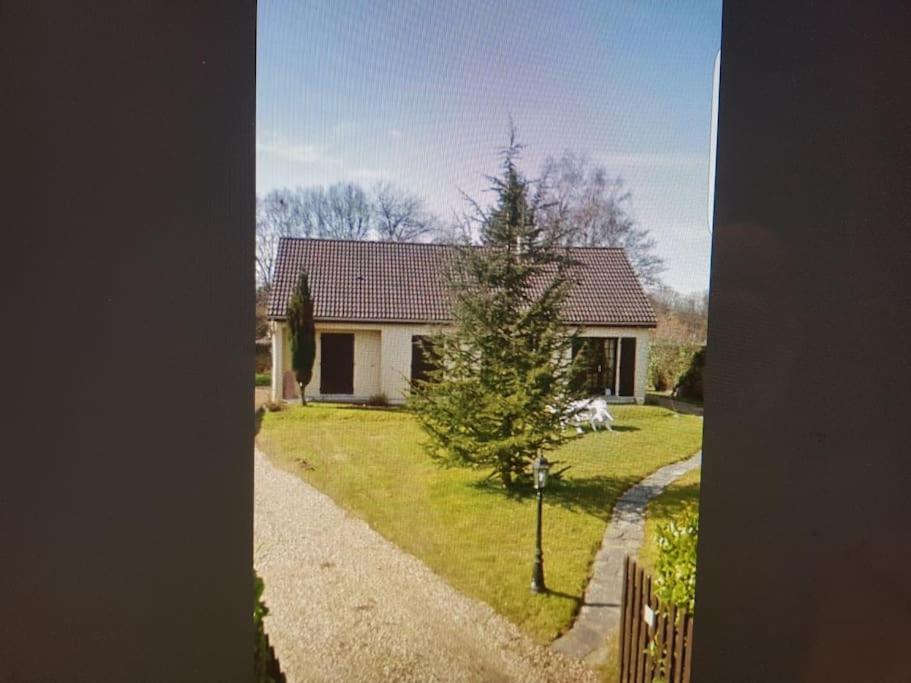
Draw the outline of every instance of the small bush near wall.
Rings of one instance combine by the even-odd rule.
[[[651,346],[650,351],[648,374],[648,384],[657,391],[667,391],[676,387],[680,379],[687,370],[694,355],[700,347],[694,344],[687,344],[672,342],[654,341]]]
[[[255,386],[271,386],[271,372],[257,372],[255,375]]]
[[[705,365],[706,353],[706,348],[702,347],[697,352],[692,355],[689,366],[680,378],[674,389],[674,395],[680,398],[700,401],[704,401],[703,382],[703,377]]]
[[[696,551],[698,535],[698,511],[694,505],[688,505],[678,516],[668,522],[659,525],[657,542],[658,548],[658,557],[655,567],[654,593],[664,604],[673,604],[693,613],[695,600],[696,568]]]
[[[270,370],[272,365],[271,352],[271,346],[261,344],[257,342],[255,353],[255,368],[257,373],[262,373]]]

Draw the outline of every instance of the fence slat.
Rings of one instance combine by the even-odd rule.
[[[636,683],[640,680],[641,674],[639,651],[640,636],[642,623],[641,616],[644,587],[644,574],[642,570],[637,567],[636,572],[636,583],[637,585],[634,598],[631,640],[630,673],[630,683]]]
[[[630,559],[628,555],[624,557],[623,570],[623,580],[621,604],[621,616],[618,653],[619,653],[619,674],[622,683],[624,668],[623,666],[626,648],[628,623],[628,607],[630,590],[629,581],[629,575]]]
[[[665,659],[664,653],[668,635],[667,616],[667,612],[662,609],[659,613],[655,630],[657,642],[656,652],[657,656],[653,665],[653,675],[658,676],[666,677],[667,669],[667,663]]]
[[[646,623],[645,635],[646,633],[645,644],[643,649],[644,653],[645,672],[644,681],[652,681],[654,674],[653,663],[654,665],[653,657],[648,654],[648,649],[650,645],[655,639],[658,630],[650,623]],[[654,610],[654,597],[650,594],[647,602],[647,606],[652,609],[652,618],[655,619]]]
[[[666,612],[664,646],[666,654],[664,659],[665,665],[665,670],[664,675],[667,681],[673,681],[674,669],[674,649],[676,642],[676,606],[672,604]]]
[[[687,615],[685,635],[686,641],[686,646],[684,652],[684,662],[683,683],[691,683],[692,670],[691,661],[692,663],[693,643],[694,621],[692,615]]]
[[[677,639],[674,657],[675,663],[675,674],[674,683],[683,683],[683,661],[685,648],[686,644],[684,627],[688,616],[685,610],[681,609],[678,615],[678,625],[674,628],[677,632]]]
[[[634,562],[630,559],[630,566],[629,583],[631,590],[627,613],[627,621],[625,647],[625,678],[624,683],[632,683],[632,664],[634,648],[635,620],[635,611],[636,597],[640,589],[640,585],[637,579],[637,568]]]
[[[641,607],[638,614],[640,625],[640,630],[638,646],[637,650],[639,662],[639,679],[644,683],[646,680],[645,676],[647,664],[649,660],[646,652],[649,636],[649,630],[646,626],[643,620],[643,610]],[[650,576],[645,574],[643,569],[644,580],[643,582],[644,588],[642,597],[643,601],[643,605],[649,605],[651,601],[652,591],[652,581]]]
[[[631,596],[629,629],[627,637],[627,648],[626,675],[624,683],[634,683],[635,665],[635,659],[634,654],[637,637],[637,633],[635,619],[635,612],[641,591],[641,587],[638,569],[635,564],[631,564],[631,569],[633,584],[633,592]]]
[[[650,683],[654,677],[661,675],[670,683],[691,683],[691,666],[694,619],[685,609],[672,605],[664,606],[653,592],[652,578],[628,556],[624,560],[624,577],[622,593],[619,645],[619,671],[621,683]],[[654,625],[645,623],[645,606],[653,609]],[[647,652],[653,642],[656,655],[654,659]]]

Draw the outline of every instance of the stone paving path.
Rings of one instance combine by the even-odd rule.
[[[623,576],[623,563],[625,555],[636,556],[643,540],[645,513],[648,502],[675,480],[701,464],[701,451],[688,459],[659,469],[625,492],[615,505],[610,522],[605,531],[601,547],[594,560],[591,578],[586,590],[582,607],[571,629],[551,645],[553,650],[583,661],[590,666],[599,666],[606,661],[612,637],[619,627]]]
[[[423,563],[385,540],[365,523],[342,510],[333,501],[296,476],[273,466],[260,451],[255,452],[254,564],[265,582],[264,597],[270,612],[264,623],[289,682],[316,681],[500,681],[580,681],[597,683],[597,675],[580,662],[536,643],[486,604],[459,593]]]

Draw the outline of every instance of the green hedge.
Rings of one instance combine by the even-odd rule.
[[[648,384],[657,391],[667,391],[675,388],[683,375],[687,370],[695,353],[700,349],[700,345],[656,341],[651,345],[648,372]]]
[[[697,400],[701,402],[704,400],[703,379],[706,356],[706,348],[703,347],[693,354],[690,361],[689,366],[678,381],[675,387],[675,395],[683,399]]]
[[[255,373],[255,386],[271,386],[271,373],[267,372],[263,372],[261,373]]]

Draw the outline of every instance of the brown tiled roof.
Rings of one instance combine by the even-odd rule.
[[[273,286],[268,306],[268,318],[284,320],[291,295],[302,270],[307,271],[314,299],[316,320],[346,322],[447,322],[450,318],[450,304],[445,272],[457,252],[454,247],[430,244],[283,238],[279,242]],[[571,248],[568,253],[579,265],[573,269],[574,284],[565,306],[566,321],[572,324],[655,327],[655,314],[622,249],[616,248]]]

